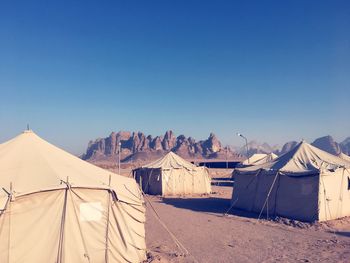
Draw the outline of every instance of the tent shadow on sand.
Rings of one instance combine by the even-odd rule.
[[[348,237],[350,238],[350,232],[344,231],[334,231],[336,232],[329,231],[329,233],[333,233],[337,235]]]
[[[197,212],[212,213],[222,216],[229,210],[230,206],[230,199],[220,198],[215,197],[199,198],[169,198],[163,197],[162,202],[168,205],[171,205],[178,208],[185,209]],[[231,208],[228,214],[243,217],[253,218],[257,218],[258,214],[236,209]]]

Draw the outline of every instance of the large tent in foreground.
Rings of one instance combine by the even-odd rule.
[[[134,179],[120,176],[109,172],[86,162],[46,142],[31,131],[25,132],[11,140],[0,145],[0,261],[5,263],[72,262],[102,262],[142,262],[145,258],[145,210],[141,193]]]
[[[235,179],[235,183],[231,202],[234,207],[254,212],[280,216],[305,221],[321,221],[339,218],[350,215],[350,191],[349,187],[350,167],[350,163],[338,157],[321,150],[303,141],[290,151],[274,160],[265,164],[235,169],[234,173]]]
[[[202,194],[209,194],[211,191],[211,182],[207,167],[198,167],[191,163],[183,159],[171,151],[163,157],[163,158],[134,170],[133,169],[133,174],[136,180],[140,185],[145,193],[167,196],[168,195]]]

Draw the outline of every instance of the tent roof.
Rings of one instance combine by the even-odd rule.
[[[302,141],[295,147],[290,151],[279,157],[269,162],[264,164],[251,166],[243,168],[238,168],[237,171],[245,173],[255,173],[260,169],[268,171],[279,171],[285,174],[294,175],[302,175],[313,174],[319,172],[319,170],[331,170],[336,169],[340,167],[350,167],[350,163],[338,157],[328,153],[313,146],[309,144],[304,141]]]
[[[337,156],[340,158],[349,162],[350,162],[350,156],[347,155],[342,152]]]
[[[248,164],[248,159],[243,162],[242,164],[245,165],[258,165],[263,164],[277,158],[278,156],[276,154],[272,153],[268,154],[254,154],[249,158],[249,162]]]
[[[67,179],[72,187],[112,188],[116,193],[118,198],[126,202],[139,203],[141,200],[136,197],[139,193],[136,182],[132,179],[121,176],[95,166],[73,155],[68,153],[44,140],[31,131],[26,131],[18,136],[0,145],[0,188],[3,188],[10,193],[11,184],[14,194],[23,194],[45,190],[56,189],[64,186]],[[111,178],[111,184],[109,187],[109,178]]]
[[[142,166],[142,168],[147,168],[176,169],[184,168],[189,170],[193,170],[197,168],[195,165],[185,160],[179,156],[172,152],[170,152],[160,159],[146,165]]]
[[[257,161],[267,156],[267,154],[260,153],[256,153],[249,157],[249,163],[248,161],[248,157],[244,162],[243,160],[242,164],[247,165],[248,165]]]

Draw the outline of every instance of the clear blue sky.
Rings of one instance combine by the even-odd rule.
[[[187,0],[179,1],[24,1],[0,1],[0,142],[4,141],[18,134],[30,123],[32,129],[46,139],[74,153],[82,153],[90,139],[107,136],[112,130],[140,130],[153,135],[163,134],[167,129],[173,129],[175,133],[205,139],[213,130],[224,143],[240,145],[242,141],[233,134],[239,130],[249,138],[270,143],[282,143],[288,140],[305,138],[310,141],[319,136],[331,134],[339,141],[350,135],[350,1],[195,1]]]

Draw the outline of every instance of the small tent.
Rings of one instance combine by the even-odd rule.
[[[211,191],[211,182],[207,167],[199,167],[183,159],[179,156],[172,152],[168,152],[163,158],[134,170],[133,171],[134,178],[140,185],[145,193],[156,195],[161,195],[165,196],[170,195],[201,194],[209,194]]]
[[[350,215],[350,191],[349,187],[350,167],[350,163],[338,157],[321,150],[303,141],[290,151],[279,157],[269,162],[264,164],[235,169],[234,173],[235,179],[235,183],[231,202],[234,207],[250,211],[272,215],[276,215],[304,221],[313,221],[317,220],[321,221],[339,218]]]
[[[26,262],[30,263],[47,262],[141,262],[145,259],[145,210],[142,195],[134,179],[121,176],[104,170],[86,162],[46,142],[30,130],[25,132],[11,140],[0,145],[0,262]]]
[[[254,154],[250,157],[244,161],[242,163],[243,166],[252,165],[257,165],[269,162],[277,158],[278,157],[276,154],[272,153],[268,154]]]

